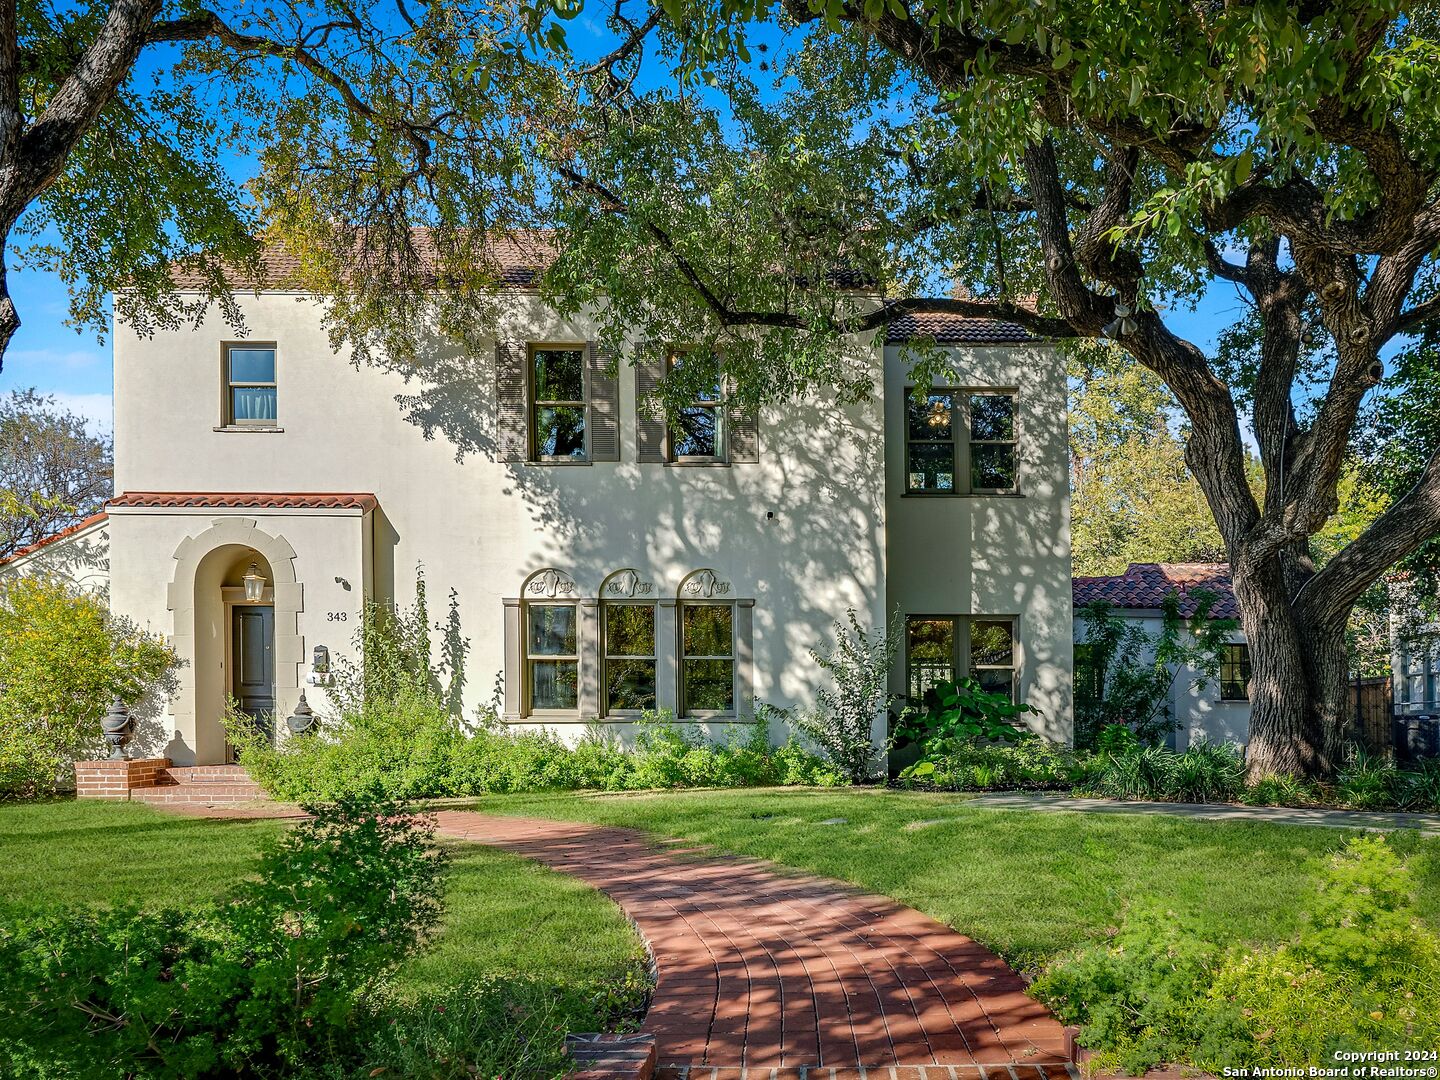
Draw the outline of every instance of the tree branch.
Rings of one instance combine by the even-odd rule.
[[[1431,457],[1416,486],[1378,518],[1357,538],[1338,553],[1302,588],[1294,603],[1302,613],[1324,625],[1343,623],[1356,601],[1388,568],[1411,554],[1440,530],[1440,450]]]

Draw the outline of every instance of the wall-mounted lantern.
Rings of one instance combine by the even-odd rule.
[[[325,675],[330,673],[330,658],[328,647],[324,645],[316,645],[312,652],[312,671],[319,675]]]
[[[252,561],[243,577],[245,598],[248,603],[257,604],[261,602],[265,585],[265,578],[259,573],[257,563]]]

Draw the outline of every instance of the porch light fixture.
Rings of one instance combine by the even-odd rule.
[[[265,585],[265,578],[260,574],[256,563],[252,561],[243,577],[245,598],[248,603],[257,604],[261,602]]]

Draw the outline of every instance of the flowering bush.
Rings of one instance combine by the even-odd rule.
[[[115,695],[143,717],[146,705],[154,709],[172,683],[178,660],[161,639],[110,613],[102,600],[61,581],[39,576],[19,576],[0,581],[0,798],[52,795],[72,773],[72,762],[102,752],[100,720]]]

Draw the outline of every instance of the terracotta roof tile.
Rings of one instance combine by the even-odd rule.
[[[1211,615],[1216,618],[1238,618],[1239,611],[1233,590],[1229,568],[1226,564],[1208,563],[1131,563],[1123,575],[1072,578],[1073,602],[1076,607],[1098,601],[1104,601],[1119,609],[1158,609],[1167,595],[1174,590],[1181,595],[1181,614],[1188,617],[1196,613],[1197,603],[1192,591],[1203,588],[1217,596]]]
[[[18,549],[0,560],[1,566],[32,554],[46,547],[66,539],[86,530],[106,520],[107,514],[101,511],[24,547]]]
[[[351,509],[374,510],[378,504],[376,496],[369,493],[226,493],[204,492],[126,492],[110,500],[107,507],[180,508],[242,508]]]
[[[503,284],[518,287],[532,285],[545,265],[555,256],[549,233],[537,230],[494,237],[485,249],[485,258],[493,262],[493,268]],[[298,287],[299,258],[280,243],[264,246],[259,259],[260,269],[257,274],[246,268],[227,268],[231,286],[243,289],[282,289]],[[207,287],[209,281],[200,271],[181,262],[171,269],[177,288],[192,289]],[[415,252],[424,265],[433,265],[435,247],[429,229],[417,228],[413,230]]]
[[[901,343],[918,338],[933,337],[938,344],[1006,344],[1031,342],[1037,340],[1018,324],[998,319],[969,317],[943,313],[920,313],[903,316],[890,324],[887,334],[887,343]]]

